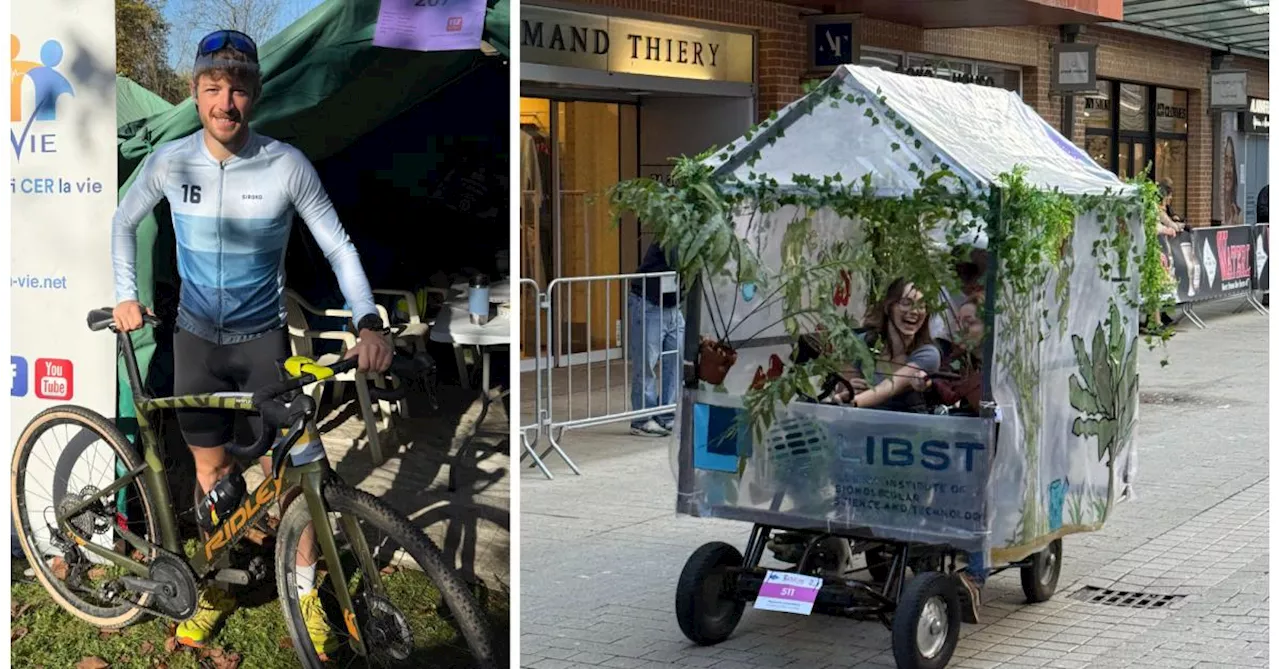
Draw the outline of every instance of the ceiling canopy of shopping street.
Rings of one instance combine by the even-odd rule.
[[[1124,0],[1124,22],[1141,28],[1157,31],[1167,37],[1198,42],[1210,47],[1247,55],[1269,56],[1269,0]]]
[[[1125,3],[1120,0],[896,0],[891,2],[875,0],[783,0],[789,4],[828,13],[859,13],[872,18],[929,29],[998,26],[1053,25],[1121,20]]]

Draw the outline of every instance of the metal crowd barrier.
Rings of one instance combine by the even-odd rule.
[[[553,279],[544,293],[532,279],[521,279],[522,315],[527,287],[533,291],[534,319],[534,415],[526,422],[526,411],[521,410],[520,434],[523,450],[521,461],[527,457],[549,480],[554,478],[545,461],[553,451],[579,476],[581,471],[561,446],[566,431],[674,413],[679,400],[678,390],[669,398],[661,396],[663,371],[674,372],[678,389],[684,341],[681,308],[671,309],[673,346],[667,349],[659,338],[659,353],[654,363],[655,387],[661,405],[642,409],[632,408],[633,336],[645,343],[649,334],[649,318],[655,310],[662,314],[665,310],[649,301],[649,281],[658,279],[662,296],[673,292],[679,305],[680,289],[677,272],[653,272]],[[632,327],[630,303],[632,281],[639,279],[641,286],[639,332]],[[539,454],[538,443],[545,438],[548,446]],[[658,327],[666,326],[665,314],[658,316]],[[622,390],[614,393],[614,382],[621,379]],[[599,314],[603,313],[604,328],[597,324]],[[522,316],[522,324],[530,321]]]

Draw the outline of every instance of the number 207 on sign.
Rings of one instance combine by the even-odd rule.
[[[822,584],[822,578],[785,572],[770,571],[767,573],[753,607],[759,610],[767,610],[806,615],[810,615]]]

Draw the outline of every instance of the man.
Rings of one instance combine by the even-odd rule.
[[[393,354],[357,253],[344,230],[312,164],[296,148],[253,132],[248,124],[262,88],[256,43],[243,33],[223,29],[200,40],[192,73],[191,91],[203,130],[160,146],[144,161],[140,174],[113,217],[112,250],[117,300],[115,326],[125,333],[142,327],[143,309],[136,296],[136,227],[163,197],[169,202],[178,249],[179,274],[182,280],[174,346],[176,395],[227,391],[250,392],[278,380],[277,361],[289,355],[283,295],[285,251],[295,210],[302,218],[332,266],[343,293],[358,319],[359,343],[346,354],[364,371],[385,372]],[[177,418],[193,455],[200,490],[207,494],[219,479],[231,473],[235,462],[222,447],[233,439],[234,414],[213,410],[180,410]],[[314,587],[318,551],[310,528],[300,542],[297,559],[301,606],[317,652],[323,656],[337,648]],[[197,648],[208,643],[237,603],[230,594],[211,587],[201,591],[197,614],[177,628],[177,641]]]
[[[630,330],[629,339],[629,354],[632,364],[632,409],[638,411],[676,402],[678,387],[678,372],[682,365],[678,352],[684,329],[684,318],[679,307],[679,296],[674,280],[655,278],[633,279],[628,304]],[[657,416],[647,416],[631,421],[631,433],[638,436],[665,436],[671,433],[674,422],[674,412]],[[660,247],[655,243],[650,245],[638,269],[639,273],[672,272],[673,268]],[[661,376],[661,396],[656,386],[659,367]]]

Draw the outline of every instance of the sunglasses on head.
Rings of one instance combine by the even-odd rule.
[[[210,55],[229,46],[234,49],[248,56],[256,63],[258,56],[256,43],[247,35],[237,30],[220,30],[209,34],[199,41],[197,53],[198,57]]]

